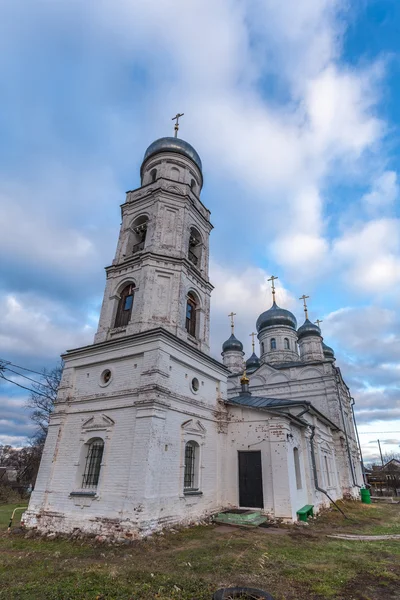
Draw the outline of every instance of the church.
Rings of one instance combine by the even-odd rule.
[[[64,369],[35,488],[23,520],[26,526],[49,532],[81,532],[130,539],[138,538],[170,526],[194,523],[208,516],[227,509],[248,509],[289,522],[297,520],[297,512],[306,505],[314,506],[314,513],[342,496],[358,498],[362,477],[351,395],[336,364],[333,350],[324,343],[319,326],[309,320],[305,303],[305,321],[299,328],[294,314],[275,303],[275,288],[272,276],[272,306],[255,319],[259,346],[246,361],[242,343],[235,337],[233,320],[231,336],[222,344],[222,363],[209,355],[210,297],[213,287],[209,279],[209,236],[212,229],[209,210],[201,201],[203,178],[201,158],[190,144],[177,137],[177,124],[174,137],[159,138],[146,149],[140,171],[141,187],[128,193],[122,207],[122,222],[115,257],[106,270],[106,284],[97,333],[92,345],[70,350],[63,355]]]

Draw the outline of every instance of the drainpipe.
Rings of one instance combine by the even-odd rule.
[[[336,381],[338,386],[338,390],[339,404],[342,418],[343,428],[346,440],[346,445],[349,463],[353,482],[354,487],[362,488],[356,481],[354,470],[354,466],[352,460],[350,449],[349,441],[347,432],[345,420],[343,407],[340,392],[340,381],[338,373],[338,369],[339,368],[335,367],[336,371]]]
[[[321,492],[327,496],[331,503],[333,503],[335,507],[339,510],[346,519],[348,519],[347,515],[343,511],[337,504],[329,495],[326,490],[325,490],[319,486],[315,455],[314,443],[315,431],[315,426],[310,425],[312,433],[311,434],[310,439],[311,457],[314,480],[315,489]]]
[[[364,485],[364,487],[371,487],[369,483],[367,481],[364,464],[362,452],[360,442],[357,425],[355,415],[354,408],[355,402],[354,398],[351,398],[352,403],[351,404],[353,419],[354,424],[357,438],[358,446],[360,454],[361,462],[362,474]]]

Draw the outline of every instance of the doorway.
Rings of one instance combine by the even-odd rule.
[[[253,508],[264,508],[263,497],[262,471],[261,464],[261,451],[238,451],[239,469],[239,505],[244,507]]]

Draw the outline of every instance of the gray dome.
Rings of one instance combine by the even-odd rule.
[[[144,155],[143,163],[150,157],[158,153],[165,152],[175,152],[183,155],[191,159],[198,167],[202,172],[202,165],[200,157],[194,148],[188,143],[180,138],[170,137],[163,137],[153,142],[147,149]]]
[[[299,340],[305,337],[312,336],[317,336],[321,337],[321,331],[319,327],[315,324],[314,324],[307,319],[306,319],[303,325],[299,328],[297,332]]]
[[[322,345],[324,356],[327,358],[335,358],[334,351],[331,347],[327,346],[323,341]]]
[[[255,371],[259,366],[260,368],[260,360],[256,355],[254,352],[253,353],[246,362],[246,371],[251,372]]]
[[[228,340],[224,342],[222,348],[223,352],[230,351],[236,351],[243,352],[243,344],[235,337],[233,333],[232,334]]]
[[[288,326],[294,329],[298,328],[297,327],[297,322],[295,317],[290,311],[281,308],[277,306],[274,301],[271,308],[260,315],[258,319],[256,325],[258,333],[259,332],[266,327],[283,325]]]

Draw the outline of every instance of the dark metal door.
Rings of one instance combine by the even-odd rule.
[[[262,473],[261,466],[261,451],[255,451],[243,452],[239,451],[239,503],[241,507],[258,508],[264,508],[263,499]]]

